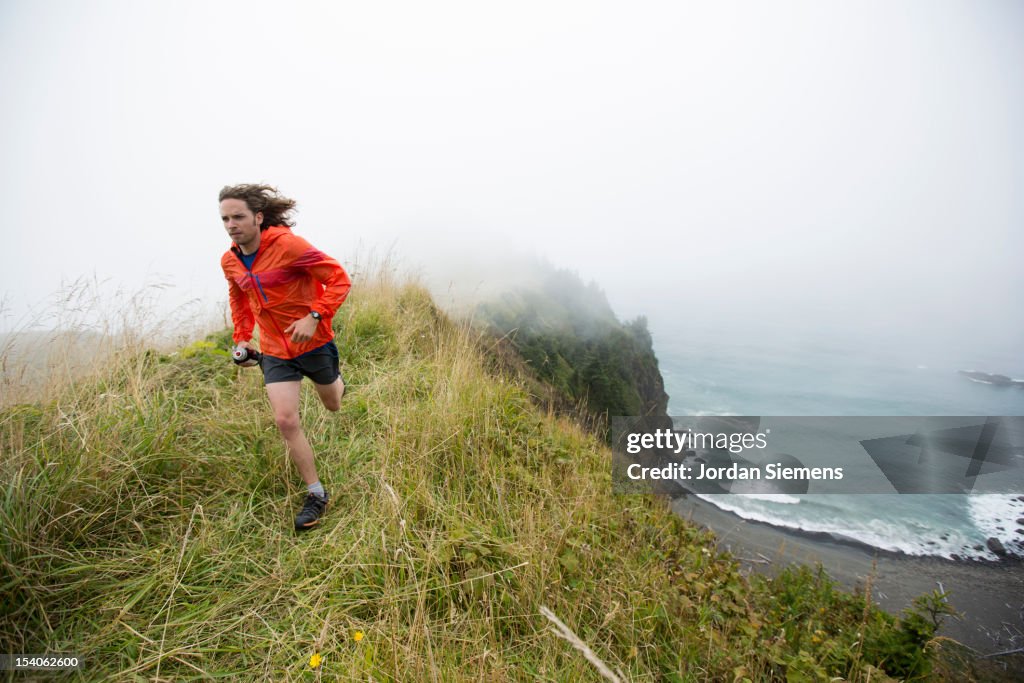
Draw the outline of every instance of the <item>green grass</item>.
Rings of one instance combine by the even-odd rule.
[[[857,627],[874,643],[904,642],[906,624],[866,606],[864,598],[840,593],[823,574],[785,573],[780,579],[747,581],[732,558],[716,551],[712,534],[685,523],[651,496],[611,496],[609,450],[574,423],[536,405],[520,379],[488,372],[487,344],[440,313],[422,288],[379,281],[356,288],[334,321],[348,389],[341,411],[329,414],[305,387],[301,414],[333,503],[321,529],[296,537],[290,523],[304,493],[274,425],[258,370],[236,368],[227,358],[227,331],[169,355],[126,349],[99,374],[57,387],[45,403],[15,405],[0,413],[0,648],[6,652],[76,652],[85,659],[80,679],[155,680],[259,679],[280,680],[600,680],[597,670],[572,645],[554,634],[540,607],[548,607],[622,679],[645,681],[817,680],[824,675],[863,681],[873,668],[897,665],[888,649],[858,647]],[[917,641],[899,650],[900,656],[921,652]],[[315,671],[307,664],[314,652],[324,659]]]

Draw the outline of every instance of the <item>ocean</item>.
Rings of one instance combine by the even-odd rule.
[[[1024,357],[1013,346],[978,348],[971,344],[922,344],[828,330],[805,331],[702,324],[699,317],[688,317],[685,322],[654,318],[648,320],[673,416],[728,415],[759,416],[1024,416],[1024,387],[1002,387],[973,380],[957,371],[977,371],[1024,379]],[[1022,554],[1024,535],[1024,490],[1013,494],[848,494],[700,495],[715,505],[740,516],[778,526],[823,533],[876,548],[920,556],[997,559],[986,543],[996,537],[1011,554]]]

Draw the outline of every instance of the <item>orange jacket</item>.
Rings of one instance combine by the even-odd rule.
[[[272,226],[262,232],[260,245],[250,271],[242,262],[240,249],[234,245],[221,257],[221,265],[229,285],[229,297],[234,329],[233,339],[235,343],[251,340],[255,323],[259,323],[261,352],[275,357],[291,359],[333,340],[332,317],[351,289],[351,280],[341,265],[284,226]],[[310,341],[296,344],[283,331],[292,323],[308,315],[313,310],[323,317]]]

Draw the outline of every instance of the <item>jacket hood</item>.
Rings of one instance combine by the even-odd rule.
[[[275,241],[282,235],[291,233],[291,228],[283,225],[269,227],[261,233],[260,244],[260,249],[267,245],[271,244]],[[237,254],[241,253],[238,245],[232,242],[229,250]]]

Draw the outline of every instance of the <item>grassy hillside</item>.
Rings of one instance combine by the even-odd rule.
[[[535,405],[517,380],[488,373],[475,336],[445,319],[422,288],[383,282],[358,286],[335,320],[349,392],[339,413],[327,413],[306,387],[302,415],[333,503],[322,529],[296,537],[290,523],[304,491],[289,464],[268,408],[258,370],[235,368],[226,356],[227,332],[171,355],[127,350],[100,375],[67,385],[44,403],[14,406],[0,414],[0,652],[76,652],[84,658],[81,680],[203,680],[214,677],[278,680],[601,680],[597,667],[560,635],[541,610],[548,609],[623,680],[669,681],[887,679],[873,667],[906,672],[919,667],[928,623],[896,620],[867,606],[864,598],[839,593],[821,573],[790,571],[777,580],[744,579],[731,557],[717,553],[708,533],[689,526],[651,497],[610,495],[610,454],[596,438]]]

